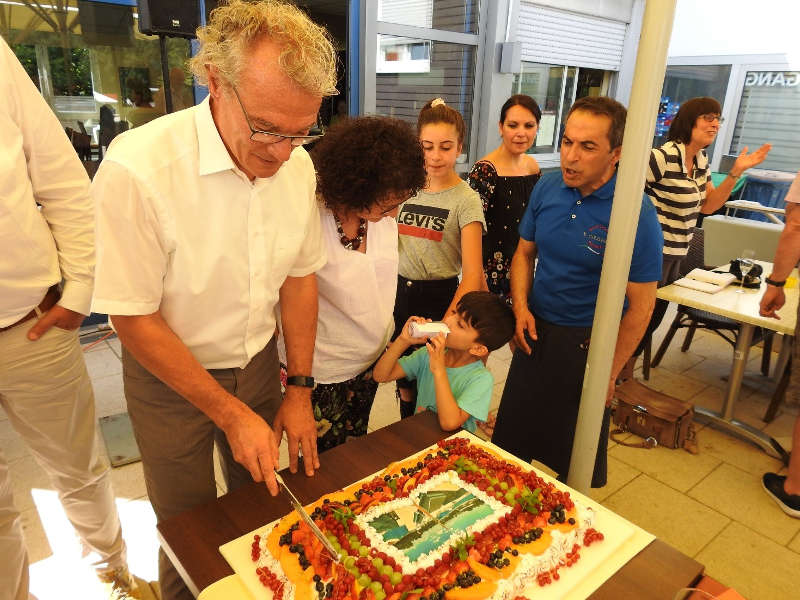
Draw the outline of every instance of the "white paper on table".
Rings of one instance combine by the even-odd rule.
[[[695,268],[684,277],[674,282],[676,285],[712,294],[720,291],[736,280],[735,274],[727,273],[718,273],[702,269]]]

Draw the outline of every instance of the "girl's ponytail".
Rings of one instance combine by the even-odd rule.
[[[465,135],[465,126],[463,118],[459,112],[448,106],[442,98],[434,98],[425,104],[418,116],[417,129],[419,135],[424,125],[439,123],[447,123],[453,125],[457,131],[458,139],[458,143],[462,145]]]

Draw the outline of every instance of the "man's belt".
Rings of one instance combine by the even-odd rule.
[[[61,295],[56,285],[54,285],[48,289],[43,299],[38,306],[39,311],[43,313],[51,309],[59,300]],[[36,309],[32,309],[31,311],[17,321],[7,326],[0,328],[0,333],[11,329],[25,322],[34,318],[37,314]]]

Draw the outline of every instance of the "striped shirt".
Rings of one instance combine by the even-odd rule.
[[[664,236],[664,254],[680,257],[686,256],[692,236],[691,228],[695,226],[700,209],[705,200],[707,184],[710,179],[710,172],[706,150],[700,150],[694,159],[693,174],[687,174],[685,164],[685,144],[671,140],[659,148],[652,148],[645,187],[645,191],[655,206]]]

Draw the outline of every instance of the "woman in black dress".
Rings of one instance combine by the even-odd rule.
[[[510,285],[510,264],[519,239],[518,227],[533,188],[542,174],[535,159],[526,153],[535,140],[541,115],[540,107],[530,96],[519,94],[508,99],[501,109],[499,131],[502,142],[500,146],[477,162],[469,174],[469,184],[481,196],[487,227],[487,233],[483,241],[483,263],[489,290],[511,302]]]

